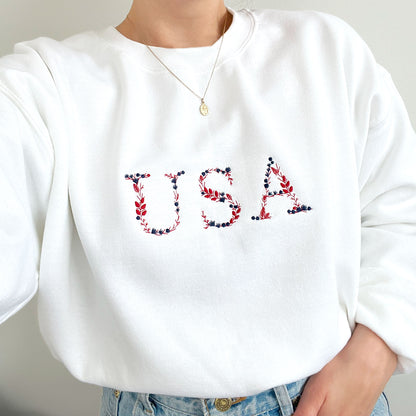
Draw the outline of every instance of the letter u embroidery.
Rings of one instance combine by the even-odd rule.
[[[130,175],[126,174],[125,177],[126,180],[132,180],[134,190],[137,194],[137,201],[135,201],[136,211],[136,219],[139,220],[141,225],[146,233],[150,233],[158,236],[168,234],[176,229],[180,223],[179,206],[179,195],[177,191],[177,178],[186,173],[183,171],[181,171],[176,174],[165,174],[165,176],[169,178],[173,184],[174,202],[175,209],[177,216],[175,222],[171,227],[163,229],[159,229],[151,228],[145,218],[147,212],[146,208],[145,197],[143,193],[143,184],[139,183],[139,179],[150,177],[151,175],[147,173],[143,174],[137,173],[134,175]]]

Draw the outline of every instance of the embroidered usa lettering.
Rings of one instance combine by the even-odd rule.
[[[260,213],[256,216],[251,216],[251,220],[258,220],[271,219],[271,214],[266,211],[267,199],[277,196],[283,196],[291,199],[293,203],[292,209],[287,209],[288,214],[310,211],[311,207],[300,203],[289,180],[283,173],[278,165],[274,162],[272,157],[269,157],[263,185],[266,190],[262,197]],[[150,177],[149,173],[126,174],[124,179],[133,181],[133,188],[138,197],[135,202],[136,216],[144,232],[158,236],[168,234],[176,230],[180,223],[180,214],[178,186],[178,178],[185,173],[183,170],[175,173],[164,174],[170,179],[173,187],[173,196],[176,218],[174,224],[169,227],[157,229],[150,226],[145,218],[147,211],[143,186],[141,179]],[[210,227],[223,228],[228,227],[236,223],[241,214],[241,205],[231,194],[212,189],[206,186],[205,181],[208,175],[212,173],[221,173],[227,178],[231,187],[233,179],[230,166],[224,169],[216,168],[209,168],[202,172],[199,177],[199,184],[201,196],[209,199],[217,203],[228,203],[231,213],[231,218],[226,222],[217,222],[211,219],[207,219],[203,209],[201,212],[205,230]],[[270,191],[272,173],[276,176],[280,183],[281,190]]]

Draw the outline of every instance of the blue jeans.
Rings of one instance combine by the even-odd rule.
[[[120,391],[111,388],[103,387],[102,402],[99,416],[291,416],[296,408],[308,377],[295,382],[275,387],[245,398],[200,398]],[[383,391],[378,399],[371,416],[391,416],[388,400]]]

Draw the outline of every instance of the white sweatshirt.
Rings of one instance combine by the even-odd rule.
[[[78,33],[59,41],[44,36],[15,44],[14,53],[0,57],[0,234],[0,323],[17,312],[37,293],[40,331],[51,352],[79,381],[123,390],[195,397],[243,397],[317,373],[346,345],[357,321],[376,332],[400,358],[395,375],[416,370],[416,137],[403,102],[388,72],[378,63],[362,38],[344,20],[324,12],[228,8],[234,18],[225,35],[219,59],[205,99],[210,114],[199,114],[200,99],[169,73],[144,45],[126,38],[112,26]],[[203,96],[221,40],[210,46],[185,48],[152,48],[162,61],[197,94]]]

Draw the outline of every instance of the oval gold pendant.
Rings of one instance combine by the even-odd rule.
[[[202,100],[200,107],[199,106],[200,112],[203,116],[209,115],[208,114],[208,108],[206,104]]]

